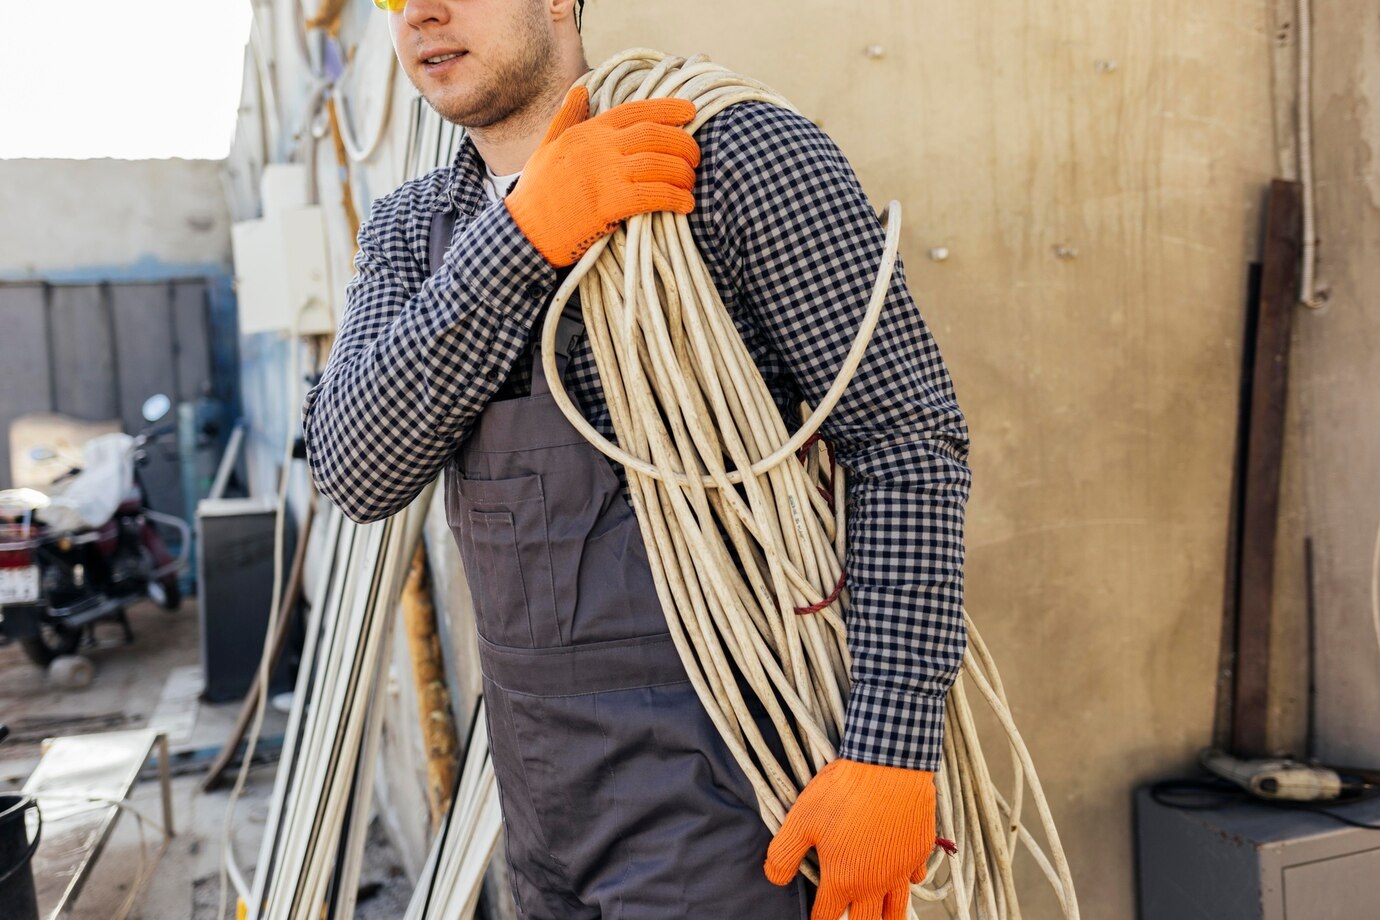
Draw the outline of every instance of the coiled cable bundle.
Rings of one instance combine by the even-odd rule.
[[[791,435],[716,290],[684,216],[666,212],[636,216],[592,246],[558,290],[541,332],[542,361],[556,401],[570,422],[600,451],[623,466],[668,627],[699,698],[756,792],[763,821],[775,833],[802,787],[835,755],[843,727],[851,671],[845,631],[845,474],[816,432],[852,379],[880,318],[899,250],[900,205],[891,202],[880,270],[858,332],[841,369],[817,408],[802,407],[803,424]],[[939,834],[958,840],[959,852],[945,875],[942,849],[931,855],[926,884],[913,888],[912,917],[916,900],[942,901],[957,917],[1019,918],[1012,865],[1018,841],[1029,849],[1056,892],[1066,918],[1078,917],[1069,869],[1028,752],[1015,728],[991,657],[965,611],[970,643],[961,674],[948,697],[943,768],[937,775]],[[767,87],[698,57],[684,59],[638,48],[616,56],[582,78],[595,114],[630,100],[675,97],[694,101],[698,115],[685,129],[691,133],[728,106],[756,100],[793,108]],[[563,308],[576,291],[618,444],[608,441],[582,417],[561,384],[554,344]],[[986,768],[965,690],[966,677],[992,708],[1010,743],[1015,785],[1009,800],[996,789]],[[785,759],[777,758],[740,687],[740,675],[776,731]],[[1048,856],[1020,820],[1027,784],[1050,849]],[[806,865],[806,874],[817,881],[817,866]]]

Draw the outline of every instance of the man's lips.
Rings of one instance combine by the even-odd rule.
[[[468,53],[466,49],[455,47],[435,47],[426,49],[418,54],[418,59],[421,64],[429,69],[443,65],[451,61],[458,59]]]

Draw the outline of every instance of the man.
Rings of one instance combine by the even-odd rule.
[[[588,69],[577,25],[577,0],[376,0],[389,11],[395,50],[407,75],[441,116],[468,129],[456,161],[379,199],[362,230],[346,314],[323,378],[307,397],[303,423],[311,467],[319,489],[358,522],[396,513],[445,468],[447,509],[474,599],[515,900],[528,918],[802,918],[810,897],[795,871],[809,848],[816,848],[823,872],[814,919],[897,920],[934,844],[934,772],[940,764],[944,698],[962,660],[962,524],[969,483],[966,428],[938,350],[914,306],[900,265],[867,357],[824,430],[849,472],[848,629],[854,680],[839,757],[809,783],[774,840],[759,821],[756,799],[693,695],[667,635],[621,475],[574,432],[555,407],[534,352],[535,330],[564,270],[598,237],[635,212],[688,212],[692,231],[725,303],[784,414],[804,399],[816,404],[848,352],[881,258],[882,230],[844,157],[823,133],[800,116],[761,102],[733,107],[707,121],[692,141],[683,130],[694,109],[679,99],[631,102],[589,120],[584,91],[569,88]],[[613,436],[588,344],[577,340],[564,360],[563,381],[594,427]]]

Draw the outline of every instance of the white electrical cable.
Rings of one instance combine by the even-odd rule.
[[[283,552],[287,503],[293,457],[295,423],[298,407],[301,317],[318,302],[310,298],[301,304],[293,316],[288,339],[289,355],[288,412],[275,515],[272,597],[257,677],[258,693],[254,715],[246,739],[246,749],[227,803],[221,838],[222,859],[219,880],[218,917],[224,917],[227,905],[227,881],[233,879],[238,898],[248,904],[251,892],[234,856],[233,825],[235,810],[246,783],[256,746],[262,731],[270,689],[273,639],[277,632],[283,585]]]
[[[248,910],[249,917],[276,920],[317,920],[333,883],[349,889],[360,866],[355,848],[363,845],[359,827],[346,818],[351,809],[356,817],[369,809],[373,790],[369,776],[374,764],[365,762],[377,748],[379,694],[383,693],[397,603],[417,544],[433,487],[429,485],[404,511],[381,523],[332,527],[338,532],[337,558],[330,572],[331,584],[309,630],[309,658],[301,669],[286,738],[293,748],[280,761],[268,823]]]
[[[331,504],[324,508],[324,527],[320,527],[322,553],[307,621],[301,662],[290,716],[271,799],[249,904],[260,904],[267,886],[284,820],[289,782],[283,778],[295,769],[306,741],[302,716],[312,701],[308,698],[316,684],[315,676],[319,661],[326,654],[323,648],[323,624],[327,611],[338,612],[356,529],[348,525],[340,511]]]
[[[387,71],[378,123],[367,144],[360,143],[355,134],[350,115],[349,98],[342,90],[353,74],[360,56],[359,47],[350,57],[343,72],[335,83],[335,95],[338,101],[338,120],[341,137],[348,155],[352,160],[362,163],[372,160],[385,138],[390,123],[397,72],[400,68],[396,56],[390,48],[386,56]]]
[[[542,361],[555,398],[566,417],[596,448],[623,464],[669,630],[702,702],[757,794],[764,822],[775,831],[801,788],[833,756],[842,731],[850,668],[843,613],[844,484],[826,444],[809,441],[856,371],[885,300],[899,244],[899,205],[892,203],[876,284],[849,354],[825,397],[793,437],[788,432],[694,245],[686,217],[667,213],[639,215],[594,245],[559,288],[541,332]],[[965,613],[971,640],[960,679],[949,696],[943,769],[939,773],[939,832],[957,838],[961,856],[947,863],[937,851],[918,900],[941,900],[959,918],[1019,919],[1012,862],[1018,844],[1027,848],[1054,889],[1065,918],[1079,917],[1071,874],[1028,752],[1012,720],[1001,683],[986,647]],[[620,54],[583,78],[595,113],[632,99],[676,97],[692,100],[698,111],[689,133],[727,106],[756,99],[789,106],[768,88],[698,58],[680,59],[641,49]],[[619,443],[604,439],[579,415],[560,382],[553,345],[563,306],[578,288],[587,333]],[[966,682],[976,687],[1006,734],[1015,779],[1009,800],[992,785],[964,690]],[[776,728],[787,762],[778,762],[738,688],[737,674],[743,675]],[[1021,812],[1027,784],[1050,852],[1045,854],[1023,824]],[[813,448],[802,464],[794,455],[807,445]]]
[[[1311,0],[1297,0],[1298,39],[1297,132],[1299,174],[1302,187],[1303,227],[1302,279],[1300,286],[1300,302],[1312,309],[1319,309],[1326,305],[1327,298],[1324,292],[1319,291],[1316,279],[1317,257],[1317,235],[1315,205],[1315,188],[1312,159],[1312,96],[1311,92],[1312,42]]]

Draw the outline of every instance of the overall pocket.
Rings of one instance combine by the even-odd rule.
[[[452,468],[446,494],[447,517],[462,558],[475,607],[476,625],[480,635],[495,645],[522,648],[558,647],[568,643],[557,617],[543,484],[539,474],[504,480],[464,480]]]

